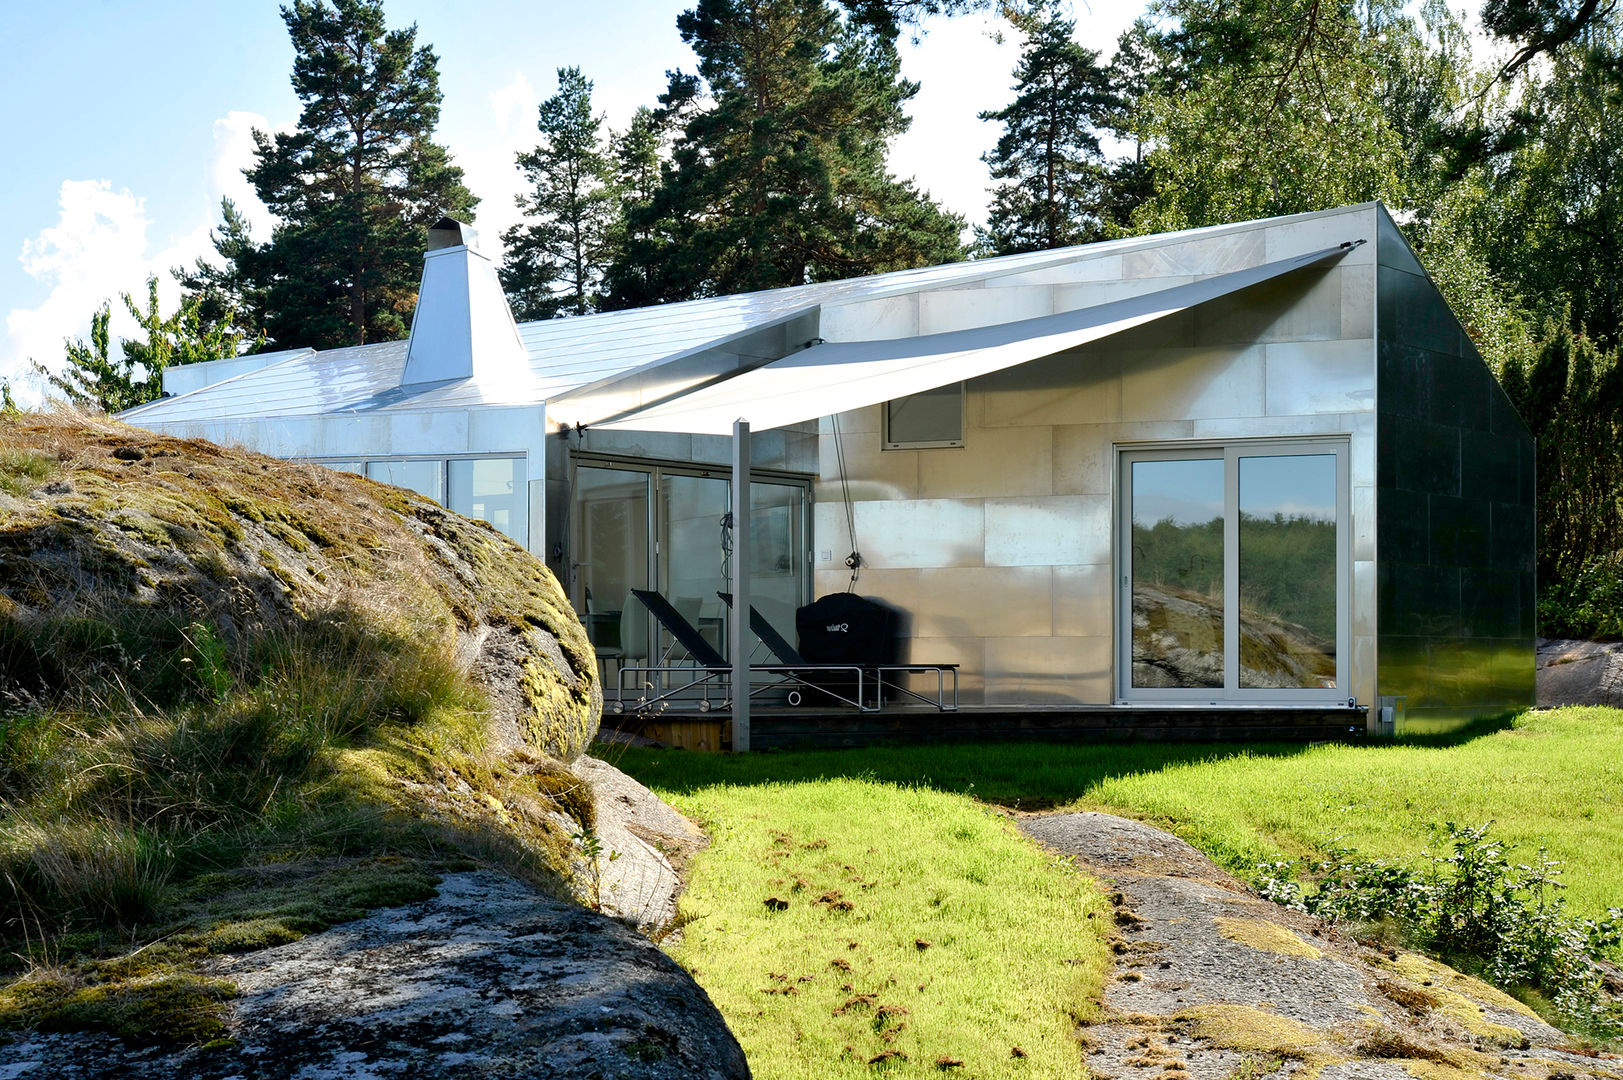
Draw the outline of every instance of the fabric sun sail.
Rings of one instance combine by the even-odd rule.
[[[891,400],[976,377],[1084,345],[1291,272],[1335,260],[1364,241],[1358,241],[1079,310],[977,328],[900,339],[819,344],[688,393],[591,426],[692,434],[730,435],[735,420],[746,419],[754,431],[768,430]]]

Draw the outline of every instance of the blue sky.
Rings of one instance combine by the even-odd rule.
[[[87,335],[90,314],[102,299],[142,289],[146,274],[158,272],[170,305],[175,295],[167,270],[205,253],[222,194],[249,208],[263,237],[270,225],[240,173],[251,160],[251,130],[292,126],[299,108],[289,85],[292,51],[275,0],[63,0],[42,4],[0,0],[0,39],[9,43],[0,81],[0,144],[8,148],[0,182],[0,377],[13,379],[23,399],[38,400],[27,360],[59,361],[63,337]],[[511,202],[521,183],[512,156],[534,144],[535,105],[554,91],[557,67],[577,64],[596,85],[595,101],[615,127],[662,90],[666,68],[695,66],[675,30],[675,18],[692,0],[464,0],[460,3],[384,0],[390,27],[417,23],[419,38],[438,53],[444,102],[439,133],[482,201],[476,222],[487,249],[517,214]],[[983,17],[933,22],[921,42],[904,46],[904,70],[923,87],[912,107],[915,126],[892,147],[892,165],[971,221],[983,217],[987,179],[979,157],[996,140],[996,127],[974,119],[977,111],[1006,102],[1018,45],[993,39],[999,24]],[[1074,0],[1081,41],[1108,54],[1119,32],[1144,8],[1141,0]]]

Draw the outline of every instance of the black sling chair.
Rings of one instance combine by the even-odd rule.
[[[702,713],[712,709],[710,693],[711,686],[726,690],[719,707],[730,706],[732,665],[661,593],[651,590],[630,589],[631,595],[644,605],[657,622],[669,632],[673,641],[656,664],[620,668],[614,711],[625,711],[628,675],[642,690],[632,705],[643,710],[698,688],[704,693],[697,706]],[[850,674],[855,680],[855,699],[835,694],[840,701],[864,711],[875,711],[863,705],[864,672],[858,665],[812,665],[802,664],[750,664],[750,671],[777,676],[776,681],[750,688],[751,697],[790,684],[811,687],[818,685],[795,675],[795,667]],[[678,644],[687,653],[688,663],[673,663],[671,656]],[[673,676],[681,682],[670,686]]]

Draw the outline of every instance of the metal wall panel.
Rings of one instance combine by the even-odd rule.
[[[854,506],[857,536],[865,562],[877,568],[961,566],[984,565],[986,549],[985,514],[981,500],[860,501]]]
[[[1458,323],[1393,226],[1382,213],[1377,275],[1378,405],[1376,424],[1378,651],[1378,694],[1405,697],[1403,731],[1442,730],[1477,717],[1534,703],[1534,496],[1531,480],[1532,440]]]
[[[1263,347],[1220,346],[1174,350],[1124,350],[1120,417],[1124,420],[1177,420],[1216,417],[1260,416],[1266,414]]]
[[[1110,559],[1112,500],[1101,494],[1036,498],[986,499],[985,504],[985,561],[990,566],[1050,566],[1098,563]]]
[[[1053,635],[1054,572],[1048,565],[1008,567],[1004,566],[929,568],[918,571],[918,596],[930,599],[913,620],[914,634],[929,637],[1049,637]],[[872,595],[865,580],[862,589],[864,595]]]
[[[1001,491],[1010,495],[1046,496],[1053,493],[1052,429],[1048,427],[1002,427],[980,429],[973,454],[957,448],[944,452],[916,451],[920,473],[919,492],[922,498],[973,498],[989,491]],[[1020,468],[1009,468],[1010,462],[1020,462]]]

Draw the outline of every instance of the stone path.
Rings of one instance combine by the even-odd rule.
[[[1362,946],[1310,918],[1256,898],[1193,847],[1157,828],[1109,815],[1092,812],[1022,816],[1019,828],[1052,850],[1078,857],[1081,867],[1115,890],[1115,975],[1105,991],[1103,1017],[1084,1029],[1086,1069],[1097,1080],[1463,1080],[1472,1076],[1510,1080],[1623,1080],[1623,1062],[1609,1055],[1593,1057],[1519,1003],[1488,985],[1414,953]]]

